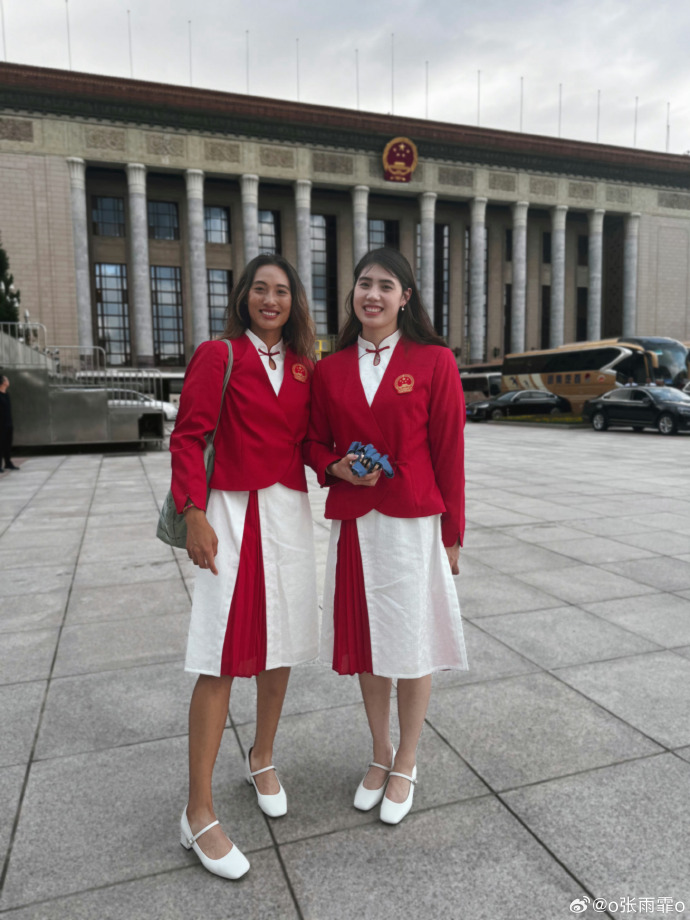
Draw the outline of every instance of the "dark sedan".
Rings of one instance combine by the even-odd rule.
[[[570,411],[570,406],[567,400],[549,392],[540,390],[517,390],[504,393],[497,397],[473,403],[467,406],[467,419],[471,421],[479,421],[491,419],[498,420],[507,416],[542,415],[557,414]]]
[[[647,427],[655,427],[662,435],[671,435],[681,430],[690,430],[690,395],[670,387],[625,387],[612,390],[599,397],[587,401],[583,408],[583,416],[590,420],[594,430],[603,431],[612,426],[632,427],[636,431],[640,431]]]

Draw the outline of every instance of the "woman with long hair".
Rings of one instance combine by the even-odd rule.
[[[380,803],[380,820],[397,825],[410,810],[417,777],[416,752],[430,696],[433,671],[467,667],[459,605],[452,575],[458,573],[458,557],[464,529],[464,400],[457,365],[449,348],[433,329],[407,261],[397,250],[385,248],[368,252],[355,268],[355,283],[347,301],[347,317],[334,354],[317,364],[312,387],[312,413],[304,454],[323,485],[330,486],[325,516],[333,520],[324,595],[321,655],[339,674],[358,674],[373,744],[373,759],[355,794],[354,807],[368,811]],[[360,478],[352,468],[356,455],[347,451],[353,442],[372,443],[379,454],[387,454],[394,474],[390,479],[375,469]],[[396,753],[390,738],[390,700],[393,679],[397,679],[399,747]]]
[[[254,787],[261,810],[274,818],[286,813],[287,799],[272,764],[273,746],[291,667],[318,655],[318,616],[312,522],[301,448],[308,424],[315,335],[304,289],[294,268],[280,256],[262,254],[249,263],[231,294],[223,339],[200,344],[187,369],[172,441],[172,489],[178,512],[184,511],[187,528],[187,554],[199,569],[194,592],[185,669],[198,675],[189,712],[189,799],[181,819],[181,843],[192,849],[210,872],[228,878],[239,878],[250,864],[221,828],[213,807],[212,775],[226,720],[233,678],[257,677],[257,711],[255,741],[246,756],[246,778]],[[208,501],[204,457],[207,439],[215,427],[221,410],[215,441],[215,460]],[[229,358],[228,345],[228,339],[234,355],[228,385],[221,403],[221,391]]]

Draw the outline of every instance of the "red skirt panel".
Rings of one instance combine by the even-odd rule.
[[[349,675],[373,672],[368,612],[362,563],[356,519],[342,521],[338,543],[334,603],[334,638],[332,667],[338,674]]]
[[[254,676],[266,669],[267,640],[266,623],[266,599],[258,497],[256,491],[250,491],[243,532],[238,573],[229,613],[222,653],[221,676],[246,677]]]

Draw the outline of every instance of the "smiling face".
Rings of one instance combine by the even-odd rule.
[[[281,336],[281,330],[290,317],[292,298],[289,278],[279,266],[269,264],[258,267],[247,297],[247,304],[251,331],[269,344],[277,342]]]
[[[353,306],[356,317],[362,325],[362,337],[370,341],[378,343],[396,331],[398,324],[398,311],[410,300],[411,288],[403,291],[401,283],[396,276],[378,264],[371,264],[364,268],[356,282],[353,294]]]

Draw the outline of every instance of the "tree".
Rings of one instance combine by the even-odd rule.
[[[19,314],[20,292],[15,288],[13,276],[9,270],[9,259],[5,250],[0,246],[0,323],[15,323],[19,321]]]

